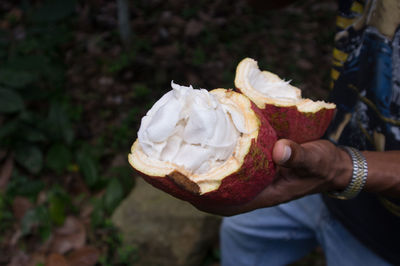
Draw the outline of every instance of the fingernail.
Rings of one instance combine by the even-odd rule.
[[[290,157],[291,155],[291,151],[292,153],[290,146],[287,146],[287,144],[284,148],[284,153],[282,157],[281,163],[285,163]]]

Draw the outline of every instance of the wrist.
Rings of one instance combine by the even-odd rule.
[[[328,190],[333,191],[341,191],[345,189],[349,184],[351,182],[353,171],[353,165],[351,157],[348,152],[343,149],[339,147],[336,148],[336,154],[335,159],[333,162],[335,170],[331,172],[332,174],[332,187]]]
[[[328,192],[329,196],[340,199],[345,200],[351,199],[357,196],[363,189],[365,185],[367,179],[368,171],[368,166],[365,157],[361,152],[354,148],[343,146],[342,148],[349,154],[352,162],[352,176],[350,182],[344,190],[339,190]]]

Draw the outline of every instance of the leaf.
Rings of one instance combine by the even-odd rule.
[[[146,85],[141,83],[138,83],[133,86],[133,91],[135,92],[135,96],[139,98],[145,98],[151,95],[151,91]]]
[[[46,71],[50,69],[51,68],[50,59],[50,58],[42,54],[31,54],[27,55],[25,54],[23,55],[17,55],[10,58],[7,64],[7,68],[12,69],[23,71],[29,71],[29,73],[33,73],[37,74],[39,73],[44,75]],[[29,39],[31,42],[35,39]],[[26,41],[27,40],[23,40],[22,42]]]
[[[64,19],[73,13],[75,8],[75,1],[71,0],[67,1],[59,0],[55,0],[57,1],[45,1],[45,3],[37,9],[35,11],[32,15],[32,19],[36,22],[53,22]]]
[[[192,60],[193,65],[199,66],[204,64],[206,62],[207,58],[207,56],[205,52],[201,47],[198,47],[194,50]]]
[[[131,167],[127,166],[116,166],[111,169],[111,173],[114,177],[118,177],[119,180],[122,186],[124,191],[124,195],[127,195],[131,190],[134,184],[135,180],[133,177],[133,172]]]
[[[56,145],[51,146],[46,156],[46,164],[47,166],[58,174],[60,174],[65,170],[66,170],[69,164],[71,163],[72,159],[71,151],[64,145],[60,144],[56,144]]]
[[[49,211],[50,217],[53,223],[57,225],[61,225],[64,223],[65,217],[66,202],[61,198],[56,196],[54,196],[49,199]]]
[[[11,256],[12,256],[11,259],[10,263],[7,265],[12,266],[28,265],[30,257],[29,257],[27,253],[21,250],[17,249],[13,254],[7,254]]]
[[[10,204],[9,205],[10,198],[6,195],[1,192],[0,193],[0,220],[1,228],[11,228],[14,223],[15,225],[15,219],[11,211]]]
[[[108,212],[112,212],[118,205],[121,200],[123,199],[124,195],[124,191],[122,186],[119,180],[115,178],[114,178],[112,179],[111,179],[106,189],[106,192],[104,197],[104,201],[105,207]]]
[[[56,140],[64,140],[67,144],[71,144],[73,140],[74,136],[74,132],[67,113],[65,109],[60,102],[53,102],[50,107],[50,108],[47,120],[47,124],[49,136],[50,137]]]
[[[38,250],[33,253],[34,254],[30,253],[30,257],[29,262],[27,265],[28,266],[45,266],[46,258],[45,251],[41,250]]]
[[[90,266],[94,266],[98,260],[100,255],[100,254],[99,250],[94,247],[86,246],[81,248],[70,253],[67,258],[70,265]]]
[[[23,100],[19,94],[17,92],[6,89],[0,88],[0,113],[9,113],[16,112],[24,108],[24,104]]]
[[[81,152],[77,154],[77,159],[79,167],[83,175],[85,181],[88,186],[92,187],[98,182],[99,178],[99,176],[97,166],[94,159],[88,153],[84,152]]]
[[[12,69],[0,69],[0,84],[2,84],[15,88],[21,88],[33,82],[36,78],[36,77],[32,72],[20,70]]]
[[[19,121],[16,119],[9,121],[6,123],[2,125],[1,124],[0,131],[0,140],[11,135],[17,130],[19,125]]]
[[[16,196],[24,196],[29,198],[33,201],[36,201],[36,198],[39,193],[44,187],[43,181],[30,179],[24,175],[21,175],[17,170],[16,168],[13,172],[11,179],[8,184],[6,194],[11,198],[15,197]]]
[[[17,196],[16,198],[15,196],[12,206],[12,208],[14,216],[18,221],[22,219],[24,217],[28,210],[30,210],[33,206],[33,205],[29,199],[25,197]]]
[[[71,197],[70,196],[62,187],[58,185],[54,185],[48,192],[47,195],[49,206],[49,212],[52,222],[59,226],[60,225],[64,224],[65,219],[66,215],[66,209],[72,207]]]
[[[41,151],[38,147],[34,146],[19,146],[16,151],[15,153],[15,157],[16,161],[30,172],[34,174],[36,174],[40,172],[42,168],[43,162],[43,156]]]
[[[62,80],[65,73],[63,66],[59,61],[52,61],[50,56],[46,56],[47,52],[51,50],[54,50],[59,43],[66,43],[62,40],[66,38],[63,32],[57,31],[59,27],[55,27],[50,30],[48,28],[47,31],[43,33],[54,37],[46,42],[47,36],[42,36],[45,38],[39,38],[35,39],[31,37],[17,43],[16,50],[20,50],[23,55],[17,55],[11,58],[6,64],[4,68],[7,69],[11,69],[16,72],[21,73],[29,73],[32,77],[32,81],[36,81],[37,79],[42,78],[51,82],[56,82]],[[44,52],[40,54],[37,54],[38,50]],[[32,54],[33,51],[36,54]]]
[[[86,230],[82,222],[77,218],[72,216],[68,216],[65,220],[64,224],[60,227],[55,230],[53,238],[51,244],[51,250],[57,253],[64,254],[69,251],[73,249],[77,249],[83,247],[86,241]]]
[[[25,196],[30,198],[33,200],[35,200],[40,191],[44,188],[44,183],[40,180],[35,180],[31,179],[24,175],[20,175],[17,170],[15,170],[7,188],[7,194],[11,196],[12,197],[14,197],[18,195]]]
[[[121,264],[127,264],[131,262],[136,261],[138,257],[138,249],[136,246],[128,245],[123,245],[117,248],[117,255],[118,259]]]
[[[49,217],[45,218],[48,219],[45,221],[41,220],[41,223],[45,223],[44,224],[38,227],[38,233],[41,238],[42,241],[48,240],[52,233],[52,229]]]
[[[47,257],[46,264],[44,265],[49,266],[69,266],[69,265],[66,259],[63,255],[55,253],[52,253]]]
[[[25,139],[26,141],[33,142],[42,142],[46,141],[46,136],[38,129],[21,123],[20,128],[20,132],[23,133],[21,137],[21,139]]]
[[[93,206],[93,210],[91,214],[91,223],[92,227],[97,227],[102,225],[105,221],[105,215],[103,205],[104,205],[104,201],[100,199],[94,198],[92,201]]]
[[[48,213],[45,207],[43,206],[38,206],[37,208],[31,209],[27,211],[22,219],[21,224],[22,235],[26,235],[30,233],[34,227],[40,226],[43,228],[49,228],[50,226],[48,217]]]
[[[16,54],[14,55],[10,58],[9,59],[7,63],[7,67],[9,68],[21,70],[26,70],[41,71],[43,70],[38,69],[34,69],[40,66],[45,66],[47,67],[50,62],[50,57],[40,53],[41,54],[27,54],[21,53],[23,54]],[[35,40],[32,33],[30,32],[29,40]],[[25,39],[20,41],[22,41],[22,42],[27,40]]]
[[[6,188],[12,174],[14,166],[14,160],[13,156],[8,156],[8,157],[1,168],[0,173],[0,191],[2,191],[3,192]]]

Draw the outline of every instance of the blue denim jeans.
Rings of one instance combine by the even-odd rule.
[[[266,265],[271,266],[286,265],[299,259],[307,254],[319,245],[323,248],[328,266],[357,266],[361,265],[366,266],[371,265],[375,266],[390,265],[362,244],[347,231],[338,220],[331,216],[320,195],[312,195],[274,207],[261,209],[224,219],[221,228],[221,242],[222,266],[247,266]]]

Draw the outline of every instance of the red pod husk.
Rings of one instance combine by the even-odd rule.
[[[225,165],[221,165],[220,174],[220,184],[210,191],[202,193],[199,184],[189,175],[177,167],[172,167],[168,173],[159,175],[149,174],[147,167],[138,166],[138,161],[143,154],[137,151],[140,149],[137,141],[133,144],[131,153],[129,156],[129,162],[138,173],[149,183],[155,187],[164,191],[178,198],[192,203],[198,205],[220,205],[225,206],[242,204],[251,200],[273,181],[275,174],[275,166],[272,160],[272,151],[274,143],[278,140],[275,132],[268,121],[263,115],[258,107],[248,99],[236,92],[223,90],[225,94],[234,94],[242,101],[247,101],[246,105],[249,110],[246,110],[246,119],[253,119],[257,125],[256,132],[251,133],[253,137],[248,141],[252,141],[246,149],[245,154],[234,171],[229,170]],[[226,173],[224,168],[227,168]]]
[[[319,139],[323,136],[333,117],[335,109],[330,109],[324,108],[315,112],[300,112],[295,106],[283,107],[267,104],[262,111],[263,115],[267,118],[276,132],[279,139],[284,138],[292,140],[298,143],[302,143]]]
[[[319,139],[323,136],[333,117],[336,108],[334,104],[318,101],[314,102],[311,100],[301,98],[301,91],[287,82],[282,80],[276,75],[267,71],[259,71],[257,62],[249,57],[240,62],[236,70],[235,85],[238,91],[245,95],[258,106],[275,130],[279,139],[283,138],[292,140],[298,143],[302,143]]]

